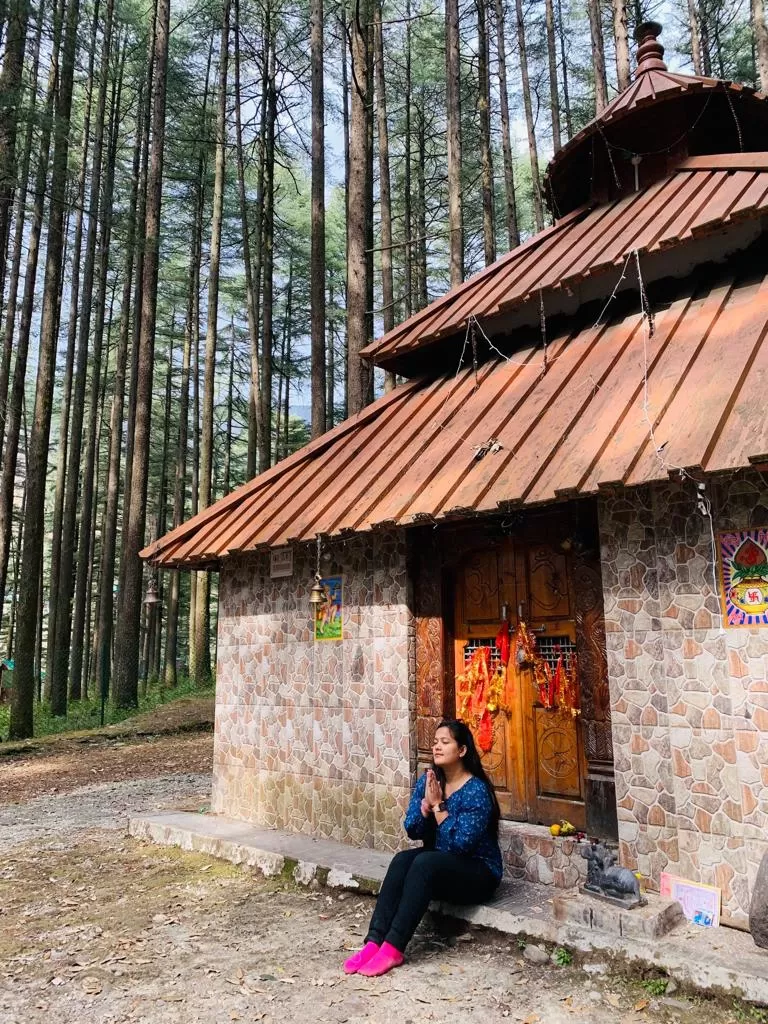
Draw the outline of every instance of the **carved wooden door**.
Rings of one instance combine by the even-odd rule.
[[[456,674],[461,672],[478,646],[491,646],[494,669],[500,656],[493,643],[501,622],[506,617],[514,629],[522,617],[536,632],[540,652],[554,667],[561,656],[567,661],[575,651],[576,639],[569,556],[531,532],[527,535],[503,539],[498,545],[473,551],[460,563],[456,577],[454,637],[454,661]],[[548,824],[565,817],[578,827],[585,827],[584,792],[585,766],[581,733],[577,719],[567,712],[546,709],[540,704],[530,668],[513,666],[508,713],[495,714],[493,748],[482,758],[495,786],[504,817]],[[460,711],[460,697],[457,693],[457,715]]]

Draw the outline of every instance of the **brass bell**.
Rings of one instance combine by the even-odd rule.
[[[152,606],[158,604],[160,601],[157,591],[157,584],[155,579],[151,578],[148,583],[146,595],[143,603],[148,606]]]
[[[311,604],[316,606],[325,603],[325,594],[322,586],[320,573],[315,574],[315,581],[311,589],[309,600]]]

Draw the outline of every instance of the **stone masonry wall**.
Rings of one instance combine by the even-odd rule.
[[[656,886],[662,870],[723,888],[723,919],[743,926],[747,921],[750,894],[759,862],[768,845],[768,628],[723,628],[715,581],[709,520],[697,513],[695,487],[689,480],[629,490],[599,500],[599,514],[621,863],[645,873]],[[757,472],[747,472],[707,484],[715,532],[768,525],[768,485]]]
[[[321,561],[322,575],[343,575],[343,640],[314,642],[309,597],[315,566],[315,549],[294,547],[294,572],[291,578],[270,580],[268,553],[227,559],[221,571],[212,811],[264,825],[393,852],[403,845],[402,821],[415,765],[414,641],[406,568],[405,540],[403,533],[375,533],[329,545],[331,559]]]

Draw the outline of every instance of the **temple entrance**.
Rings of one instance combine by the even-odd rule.
[[[501,654],[495,642],[501,622],[508,621],[513,631],[522,620],[535,635],[539,655],[555,671],[558,663],[567,667],[577,651],[577,630],[584,625],[575,593],[576,577],[585,573],[583,552],[574,563],[573,543],[555,513],[532,518],[529,523],[491,545],[475,547],[456,562],[453,577],[453,656],[454,678],[462,673],[478,647],[490,647],[492,671],[499,667]],[[518,665],[512,656],[507,678],[506,709],[494,715],[492,747],[482,758],[495,785],[504,817],[548,825],[565,817],[578,828],[587,829],[588,768],[582,717],[562,708],[548,708],[542,701],[530,664]],[[601,615],[599,623],[591,623],[592,632],[602,630],[602,649],[604,653],[604,626]],[[455,690],[456,714],[461,712],[461,695]]]

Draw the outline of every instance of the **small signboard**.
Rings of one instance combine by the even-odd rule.
[[[719,927],[721,896],[720,888],[683,879],[663,871],[660,877],[660,896],[679,901],[687,920],[704,927]]]
[[[290,577],[293,575],[293,550],[291,547],[273,548],[270,553],[270,579]]]

